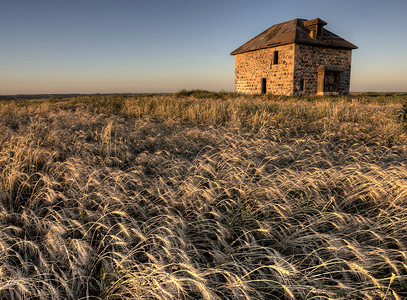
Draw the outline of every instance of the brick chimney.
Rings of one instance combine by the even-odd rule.
[[[323,33],[323,26],[328,24],[324,21],[318,18],[315,18],[315,19],[304,21],[304,25],[310,30],[310,37],[314,39],[322,39]]]

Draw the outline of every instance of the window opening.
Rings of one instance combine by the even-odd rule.
[[[273,62],[274,66],[276,64],[278,64],[279,56],[279,55],[278,51],[274,51],[273,58]]]

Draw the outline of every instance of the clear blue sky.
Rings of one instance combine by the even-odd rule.
[[[274,24],[295,18],[311,19],[318,17],[328,22],[326,28],[360,47],[353,51],[351,91],[407,91],[407,0],[340,0],[306,0],[281,1],[267,0],[204,0],[1,0],[0,21],[0,94],[39,93],[172,92],[184,89],[234,90],[234,57],[229,55],[231,51]]]

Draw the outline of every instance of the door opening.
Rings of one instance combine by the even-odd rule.
[[[262,78],[261,85],[261,93],[262,95],[266,94],[267,90],[267,82],[266,78]]]
[[[339,72],[329,72],[329,71],[325,73],[324,92],[332,93],[333,92],[338,92],[339,90]]]
[[[340,76],[341,71],[340,69],[336,67],[332,67],[320,66],[318,69],[318,79],[317,94],[320,95],[335,95],[339,94],[339,90]]]

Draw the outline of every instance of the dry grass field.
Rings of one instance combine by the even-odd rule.
[[[0,299],[407,299],[407,95],[359,95],[325,98],[246,97],[223,93],[183,92],[174,95],[132,95],[90,96],[62,100],[0,101]]]

